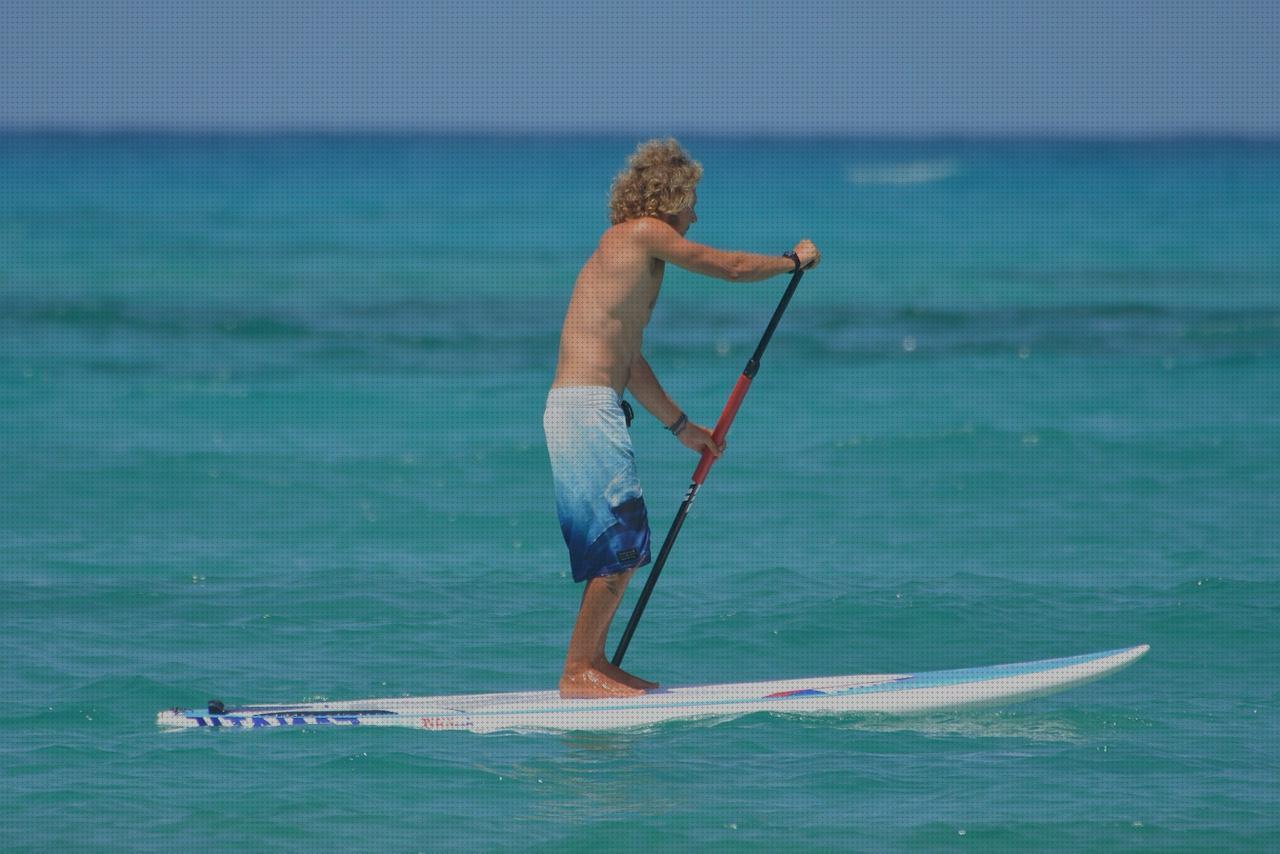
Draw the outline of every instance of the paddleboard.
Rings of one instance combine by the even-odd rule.
[[[908,715],[960,708],[999,705],[1045,696],[1107,675],[1135,661],[1149,650],[1148,644],[1129,648],[1049,660],[910,674],[854,675],[656,689],[638,697],[566,700],[553,691],[396,698],[227,707],[215,700],[205,709],[172,709],[159,712],[156,724],[167,730],[194,728],[247,731],[289,727],[395,726],[429,730],[549,732],[625,729],[679,719],[728,718],[759,712],[803,716],[869,713]]]

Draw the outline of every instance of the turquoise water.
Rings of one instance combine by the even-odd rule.
[[[962,667],[1152,644],[1148,657],[1111,679],[1023,706],[921,718],[747,719],[578,736],[315,730],[241,735],[156,732],[154,712],[173,705],[513,690],[554,686],[577,601],[555,515],[540,418],[571,280],[604,224],[607,187],[635,139],[44,137],[0,137],[0,656],[0,844],[28,848],[473,849],[605,845],[703,847],[1275,848],[1280,845],[1280,384],[1280,146],[1240,142],[1107,143],[685,140],[706,170],[692,239],[773,253],[812,236],[825,259],[803,282],[685,528],[626,660],[637,673],[672,684]],[[646,338],[646,354],[670,392],[699,422],[712,424],[786,281],[733,286],[671,271]],[[632,431],[657,539],[674,514],[697,459],[641,412]]]

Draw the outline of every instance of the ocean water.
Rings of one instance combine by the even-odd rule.
[[[556,521],[540,418],[570,285],[604,225],[608,183],[637,140],[556,138],[32,136],[0,136],[0,846],[25,849],[443,850],[609,846],[699,848],[1272,849],[1280,842],[1280,145],[1254,142],[842,141],[684,140],[706,169],[692,240],[773,253],[808,235],[824,250],[823,266],[805,277],[674,551],[626,660],[636,673],[670,684],[961,667],[1151,643],[1149,656],[1119,675],[1054,697],[1001,709],[904,719],[751,717],[588,736],[397,731],[157,732],[154,713],[169,706],[550,688],[555,684],[578,600]],[[669,393],[698,421],[711,425],[787,281],[729,285],[670,270],[644,348]],[[664,535],[697,460],[642,411],[632,429],[656,540]]]

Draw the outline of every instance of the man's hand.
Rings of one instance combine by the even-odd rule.
[[[801,264],[801,269],[808,270],[817,266],[821,257],[820,253],[816,246],[809,239],[804,239],[795,245],[793,250],[799,259]]]
[[[725,444],[716,445],[711,431],[690,421],[677,437],[682,444],[701,455],[705,451],[710,451],[714,458],[719,458],[724,450]]]

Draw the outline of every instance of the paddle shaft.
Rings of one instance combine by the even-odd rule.
[[[613,666],[620,666],[640,619],[699,489],[704,482],[715,459],[710,451],[703,451],[700,461],[693,475],[691,484],[663,543],[612,659]],[[738,379],[720,415],[713,432],[713,439],[717,445],[723,444],[733,421],[759,368],[762,356],[803,275],[803,268],[796,270],[752,356]]]

